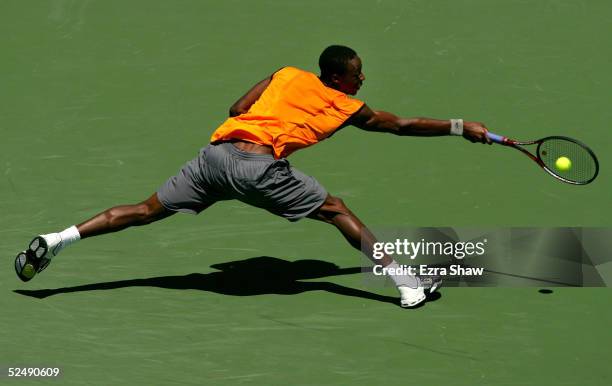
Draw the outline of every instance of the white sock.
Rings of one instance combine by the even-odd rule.
[[[81,238],[79,233],[77,227],[73,225],[59,233],[60,236],[62,241],[63,245],[64,248],[69,245],[77,241]]]
[[[385,268],[389,268],[394,269],[395,273],[393,274],[389,273],[389,275],[394,282],[397,287],[406,286],[414,289],[419,286],[419,282],[416,277],[411,275],[406,272],[403,272],[397,262],[393,261],[393,262],[386,266]]]

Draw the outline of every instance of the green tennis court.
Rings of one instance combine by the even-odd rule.
[[[525,157],[508,148],[471,144],[458,138],[403,138],[346,128],[329,140],[294,154],[289,161],[338,196],[369,226],[610,227],[610,156],[612,149],[609,70],[612,3],[604,1],[318,1],[33,1],[0,1],[0,150],[0,253],[4,258],[0,275],[0,367],[61,367],[61,380],[0,378],[6,384],[138,385],[394,385],[446,383],[456,385],[609,385],[612,381],[609,363],[612,317],[609,288],[556,288],[552,294],[540,294],[537,288],[443,288],[440,298],[412,311],[393,305],[395,289],[366,287],[357,269],[364,261],[332,226],[307,220],[294,224],[239,202],[221,202],[197,216],[177,215],[155,224],[84,241],[62,253],[45,272],[27,284],[16,279],[12,260],[33,235],[63,229],[111,206],[144,200],[206,144],[212,132],[226,117],[230,105],[252,85],[283,66],[290,65],[317,72],[317,57],[325,46],[336,43],[352,46],[362,58],[366,82],[357,97],[372,107],[403,115],[478,120],[500,133],[527,140],[558,134],[581,139],[597,153],[602,171],[594,183],[580,188],[556,182]]]

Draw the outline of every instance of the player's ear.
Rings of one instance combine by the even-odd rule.
[[[335,86],[338,86],[341,82],[341,76],[335,73],[331,75],[330,79],[331,83]]]

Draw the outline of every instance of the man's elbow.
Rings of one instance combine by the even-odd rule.
[[[402,136],[410,136],[414,135],[418,128],[421,122],[419,118],[399,118],[396,122],[395,129],[395,134]]]

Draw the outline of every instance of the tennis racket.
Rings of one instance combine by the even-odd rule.
[[[487,135],[493,142],[506,146],[512,147],[521,151],[534,161],[548,173],[552,176],[559,180],[570,184],[579,185],[584,185],[590,183],[597,177],[599,170],[599,163],[593,151],[584,144],[572,138],[561,136],[552,136],[533,141],[517,141],[504,136],[488,132]],[[522,147],[526,145],[537,145],[535,155]]]

